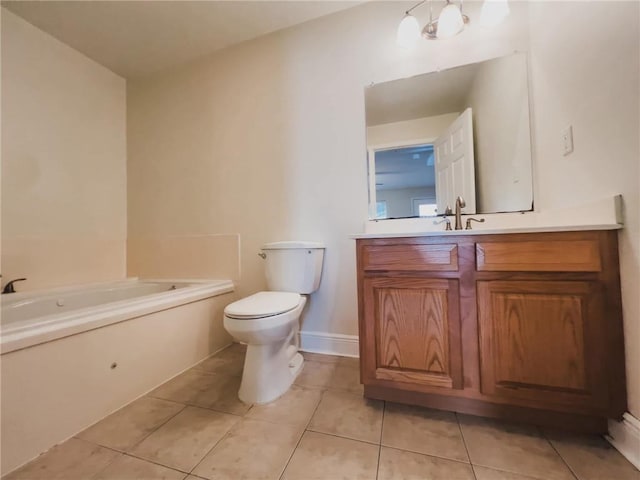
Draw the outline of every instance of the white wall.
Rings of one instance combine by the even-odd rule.
[[[366,150],[364,114],[364,85],[446,68],[526,49],[528,33],[525,4],[513,4],[512,22],[488,32],[473,24],[464,34],[445,42],[423,42],[414,53],[398,49],[394,41],[397,24],[409,3],[373,2],[245,43],[179,69],[129,84],[128,127],[129,232],[133,235],[241,234],[241,276],[239,296],[265,288],[262,261],[257,255],[261,243],[277,240],[300,239],[323,241],[327,247],[321,289],[313,296],[302,330],[357,335],[357,304],[354,242],[347,235],[361,231],[368,216]],[[478,5],[469,4],[469,13],[478,17]],[[425,22],[429,9],[418,13]]]
[[[520,54],[504,57],[480,64],[468,94],[466,106],[472,108],[473,114],[474,142],[474,152],[476,168],[476,207],[478,212],[505,212],[531,209],[533,197],[532,168],[531,152],[527,62],[526,55]]]
[[[28,281],[16,287],[25,290],[56,285],[123,278],[125,271],[126,207],[126,88],[123,79],[2,8],[2,210],[2,267],[3,283],[15,277],[27,277]]]
[[[640,68],[640,3],[634,2],[532,2],[530,9],[534,149],[535,153],[534,176],[536,208],[547,209],[581,204],[591,199],[621,192],[624,201],[625,227],[619,235],[623,309],[625,328],[627,379],[629,410],[636,418],[640,418],[640,297],[637,292],[640,282]],[[561,131],[568,125],[573,125],[575,149],[571,155],[563,157]]]

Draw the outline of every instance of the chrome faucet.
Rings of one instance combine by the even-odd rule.
[[[463,229],[462,225],[461,216],[461,209],[465,207],[466,203],[462,196],[458,196],[456,200],[455,209],[455,224],[454,229],[457,230],[461,230]]]
[[[18,278],[20,279],[15,279],[10,281],[7,283],[2,291],[2,294],[15,293],[14,284],[15,282],[24,281],[27,279],[25,278]]]

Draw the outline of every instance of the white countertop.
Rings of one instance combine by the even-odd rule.
[[[613,230],[623,228],[621,212],[621,195],[616,195],[575,207],[538,212],[462,215],[462,225],[466,225],[466,219],[470,217],[484,219],[484,223],[473,223],[473,230],[445,230],[445,225],[441,217],[395,219],[367,221],[364,232],[350,235],[352,239],[433,236],[470,235],[577,231],[600,230]],[[454,218],[449,216],[453,228]]]
[[[445,231],[447,230],[415,232],[374,233],[351,234],[349,237],[354,239],[377,238],[417,237],[424,236],[478,235],[502,234],[511,233],[532,233],[577,231],[608,230],[620,229],[624,226],[620,224],[598,224],[594,225],[555,226],[541,227],[525,227],[503,228],[488,229],[456,230]]]

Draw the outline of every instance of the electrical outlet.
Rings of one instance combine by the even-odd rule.
[[[562,131],[563,149],[563,155],[566,156],[570,154],[574,151],[573,137],[572,126],[570,125]]]

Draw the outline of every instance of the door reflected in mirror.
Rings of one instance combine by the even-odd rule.
[[[402,218],[439,215],[455,204],[455,198],[461,196],[467,201],[463,213],[494,213],[532,210],[533,205],[528,86],[525,54],[515,54],[453,69],[373,85],[365,89],[370,205],[370,219]]]

